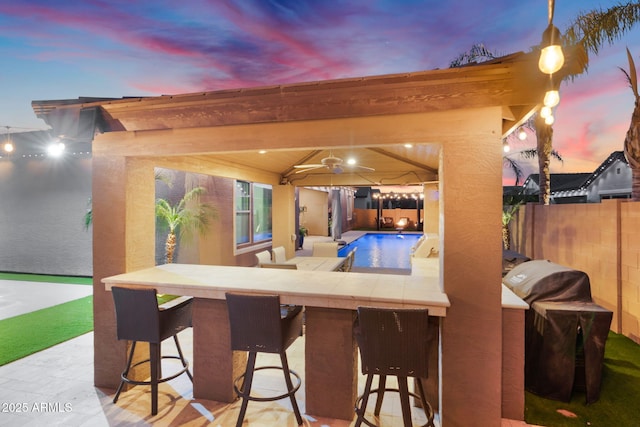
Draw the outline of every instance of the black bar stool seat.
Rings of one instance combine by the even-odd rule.
[[[112,292],[115,306],[118,340],[130,340],[132,343],[125,368],[121,375],[121,380],[112,403],[117,402],[125,383],[136,385],[151,385],[151,415],[156,415],[158,411],[158,384],[171,380],[185,373],[193,383],[193,378],[188,368],[188,362],[184,357],[178,339],[177,334],[183,330],[192,326],[192,298],[182,297],[159,306],[156,289],[143,287],[125,286],[112,286]],[[132,368],[146,363],[150,363],[150,380],[146,381],[132,379],[127,376]],[[182,368],[170,375],[162,378],[161,369],[161,359],[176,359],[181,361]],[[135,348],[137,342],[149,342],[149,358],[132,364]],[[165,339],[173,337],[179,355],[161,355],[161,344]]]
[[[303,311],[301,306],[280,306],[279,295],[251,295],[227,293],[226,298],[229,316],[232,350],[249,352],[247,364],[245,372],[234,380],[234,390],[242,400],[241,407],[236,426],[240,427],[243,422],[249,401],[265,402],[289,398],[298,424],[302,425],[303,421],[294,395],[301,386],[301,378],[296,372],[289,369],[286,353],[286,349],[302,334]],[[282,369],[287,387],[287,392],[276,396],[262,397],[250,395],[254,372],[262,369]],[[266,353],[279,354],[282,366],[273,366],[255,367],[257,354],[261,352]],[[296,380],[296,385],[292,381],[292,375]]]
[[[394,309],[359,307],[354,332],[360,351],[362,373],[367,375],[364,393],[356,400],[355,409],[357,416],[355,427],[359,427],[363,422],[368,426],[377,427],[364,417],[369,397],[373,394],[377,395],[374,416],[379,416],[385,392],[399,392],[404,427],[412,427],[412,420],[409,395],[419,400],[427,418],[426,426],[434,427],[434,414],[431,406],[426,399],[421,379],[428,378],[428,309]],[[398,381],[398,389],[386,388],[386,376],[396,376]],[[418,393],[409,392],[407,378],[414,378]],[[379,388],[371,389],[374,375],[379,375]]]

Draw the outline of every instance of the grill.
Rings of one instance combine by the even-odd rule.
[[[605,345],[613,314],[612,312],[592,302],[589,278],[586,273],[543,260],[533,260],[519,264],[505,275],[502,282],[517,295],[530,305],[525,317],[525,386],[528,391],[543,397],[568,402],[574,390],[580,390],[585,392],[587,404],[598,400],[600,393],[601,376]]]

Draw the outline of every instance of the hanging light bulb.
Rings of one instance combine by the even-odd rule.
[[[539,68],[543,73],[552,74],[560,70],[564,64],[564,56],[560,44],[560,37],[561,39],[560,30],[551,23],[543,33],[541,45],[542,48],[539,60]]]
[[[7,126],[7,131],[5,143],[3,146],[3,148],[6,153],[10,153],[14,151],[14,146],[11,139],[10,132],[10,128],[11,127]]]
[[[508,143],[505,138],[503,145],[503,150],[506,154],[507,153],[510,151],[510,147]]]
[[[549,115],[549,116],[545,118],[545,124],[550,125],[552,125],[554,123],[555,119],[553,115]]]
[[[553,90],[549,90],[545,93],[544,100],[544,105],[548,107],[554,107],[558,105],[560,101],[559,91],[557,90],[551,89]]]
[[[518,136],[519,140],[524,141],[526,138],[527,140],[527,134],[525,130],[521,127],[518,133]]]
[[[548,117],[552,115],[552,111],[551,107],[547,106],[543,106],[540,111],[540,115],[541,117],[546,119]]]
[[[65,144],[63,143],[58,139],[57,140],[51,143],[47,148],[48,155],[51,157],[60,157],[63,153],[65,150]]]

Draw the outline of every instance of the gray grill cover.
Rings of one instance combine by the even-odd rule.
[[[598,400],[600,392],[601,376],[606,341],[613,313],[592,302],[589,279],[586,273],[558,265],[545,260],[533,260],[517,265],[503,279],[503,283],[531,306],[525,316],[525,387],[529,391],[543,397],[569,402],[573,388],[584,388],[587,403],[592,403]]]
[[[573,302],[577,301],[592,302],[589,277],[586,273],[559,265],[546,260],[533,260],[516,265],[503,279],[503,283],[508,287],[518,296],[530,305],[534,302],[542,301]]]

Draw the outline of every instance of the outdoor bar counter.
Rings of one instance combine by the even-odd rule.
[[[357,347],[351,330],[357,306],[371,306],[401,308],[427,308],[434,318],[444,317],[450,301],[441,289],[438,277],[420,277],[400,275],[381,275],[351,272],[330,272],[208,265],[168,264],[109,277],[102,280],[108,291],[114,284],[151,286],[161,293],[194,297],[193,316],[193,355],[194,397],[230,403],[235,399],[232,380],[243,372],[246,356],[241,352],[232,352],[230,348],[229,326],[225,298],[225,292],[244,292],[262,294],[279,294],[281,303],[304,305],[306,310],[305,373],[304,381],[306,401],[306,413],[317,416],[350,420],[353,416],[353,405],[357,396]]]

